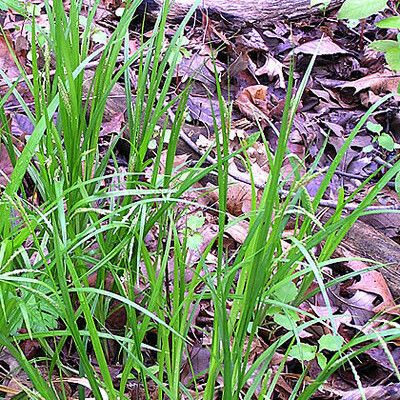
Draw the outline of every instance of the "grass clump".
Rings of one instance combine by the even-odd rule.
[[[87,23],[83,31],[78,27],[83,4],[73,1],[67,14],[61,0],[45,3],[50,28],[43,46],[36,44],[37,27],[32,17],[32,78],[21,69],[21,77],[35,99],[33,110],[17,92],[17,86],[10,81],[9,95],[14,93],[35,128],[21,153],[13,146],[3,100],[1,104],[2,138],[15,168],[2,193],[0,207],[0,346],[16,360],[30,380],[20,387],[26,398],[45,399],[68,399],[67,382],[79,383],[79,398],[85,398],[83,387],[88,385],[95,399],[126,399],[128,382],[136,382],[145,398],[194,399],[214,399],[218,392],[225,399],[271,398],[289,356],[299,359],[305,366],[290,398],[309,399],[331,374],[367,349],[399,336],[399,330],[395,328],[357,337],[346,343],[341,341],[336,329],[335,316],[329,305],[328,288],[321,269],[334,263],[333,252],[353,224],[400,169],[399,161],[385,174],[353,212],[344,215],[345,206],[352,198],[339,197],[338,206],[323,228],[316,218],[317,210],[332,177],[351,142],[370,116],[387,98],[376,104],[366,113],[351,133],[326,174],[316,196],[312,200],[304,187],[317,171],[300,176],[300,164],[294,163],[295,180],[283,199],[282,165],[287,155],[287,144],[294,117],[312,68],[311,64],[295,94],[292,68],[289,81],[277,148],[270,156],[271,171],[259,205],[253,188],[253,207],[248,216],[249,232],[244,242],[232,257],[224,247],[224,236],[228,227],[226,203],[229,184],[229,162],[236,155],[246,156],[246,148],[261,137],[261,133],[251,136],[235,154],[229,152],[230,110],[216,78],[221,126],[215,121],[216,143],[216,163],[206,164],[208,152],[189,168],[179,172],[174,166],[178,141],[185,118],[190,84],[171,100],[169,93],[179,58],[184,28],[194,8],[180,25],[166,50],[164,44],[168,3],[164,7],[149,38],[132,55],[128,55],[129,27],[140,1],[127,2],[121,20],[107,44],[95,52],[90,52],[91,25],[100,2],[96,1],[87,16]],[[218,177],[218,232],[201,254],[188,279],[187,263],[191,230],[178,222],[192,204],[184,195],[193,192],[194,185],[213,171]],[[100,153],[100,131],[107,98],[116,82],[124,80],[128,120],[125,130],[112,139],[105,154]],[[196,308],[205,301],[211,306],[213,321],[209,348],[210,360],[205,371],[197,376],[190,361]],[[300,310],[299,305],[313,294],[310,289],[313,281],[317,282],[329,311],[327,318],[317,318]],[[272,319],[274,324],[285,328],[254,361],[250,362],[252,344],[267,332],[266,323]],[[108,173],[109,160],[117,163],[114,150],[122,134],[130,143],[127,171]],[[322,324],[329,333],[318,349],[303,342],[299,333],[315,324]],[[147,159],[149,144],[154,138],[157,125],[161,127],[161,142],[169,134],[164,173],[160,176],[162,145],[157,146],[154,159]],[[305,384],[306,362],[316,357],[320,360],[321,374],[310,384]],[[30,361],[23,350],[23,342],[30,339],[40,343],[41,355]],[[95,60],[97,65],[89,90],[85,96],[85,68]],[[295,220],[288,250],[281,245],[284,232],[290,219]],[[134,65],[138,72],[137,90],[133,99],[129,71]],[[191,372],[189,382],[183,383],[181,374],[186,360]],[[32,182],[37,203],[22,182],[27,175]],[[115,362],[115,352],[121,368],[117,378],[112,375],[110,365]],[[278,351],[283,355],[277,370],[272,368],[273,355]],[[67,348],[73,349],[77,361],[70,364],[64,354]],[[176,115],[167,134],[168,111],[173,109]],[[45,68],[38,67],[39,49],[45,56]],[[117,331],[109,326],[113,317],[122,322]],[[116,68],[120,53],[125,46],[122,67]],[[146,238],[154,232],[156,236],[151,249]],[[211,268],[209,257],[215,248],[215,268]],[[327,359],[322,351],[334,348],[336,352]],[[147,182],[142,178],[150,166],[151,173]],[[117,346],[118,352],[110,350],[110,342]],[[44,365],[47,373],[43,374],[37,365]],[[321,246],[318,255],[312,251],[317,246]]]

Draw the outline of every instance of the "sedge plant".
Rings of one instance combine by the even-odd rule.
[[[352,131],[324,177],[319,192],[312,200],[304,187],[319,173],[313,169],[303,176],[299,173],[302,161],[291,158],[296,179],[283,192],[282,166],[287,155],[287,144],[294,117],[311,71],[315,56],[295,93],[292,64],[276,152],[265,149],[270,157],[271,170],[259,205],[253,183],[252,212],[228,224],[226,203],[229,186],[229,164],[236,155],[246,160],[246,150],[264,135],[260,132],[247,138],[235,153],[229,151],[231,108],[224,100],[218,75],[216,81],[221,120],[214,119],[216,146],[216,164],[206,164],[211,149],[182,171],[174,167],[179,136],[186,118],[190,84],[174,97],[170,98],[175,69],[180,58],[185,28],[195,5],[177,30],[168,48],[164,48],[168,1],[163,8],[148,40],[142,39],[139,49],[129,56],[129,27],[140,1],[127,2],[120,22],[106,45],[94,52],[90,51],[91,28],[99,1],[90,9],[82,32],[79,21],[83,2],[72,2],[67,14],[61,0],[44,3],[50,26],[44,45],[37,44],[35,20],[32,16],[32,79],[20,65],[21,76],[35,99],[32,109],[18,93],[18,83],[5,78],[10,87],[6,97],[14,93],[35,128],[21,153],[14,147],[5,109],[6,98],[0,101],[1,136],[14,168],[0,199],[0,347],[9,352],[28,376],[30,383],[21,386],[21,398],[48,399],[68,399],[68,380],[75,376],[88,383],[94,398],[125,399],[129,381],[138,382],[146,399],[154,398],[150,382],[156,385],[158,399],[214,399],[219,391],[225,400],[261,398],[270,399],[289,358],[295,355],[305,366],[290,398],[309,399],[330,375],[364,351],[399,337],[397,327],[356,337],[348,343],[339,342],[334,315],[329,306],[327,287],[340,281],[325,282],[322,269],[335,263],[332,253],[353,224],[374,200],[379,192],[400,170],[399,162],[381,178],[355,211],[345,215],[343,211],[348,200],[342,193],[331,218],[322,226],[316,216],[319,205],[334,173],[349,146],[369,117],[388,97],[371,107]],[[187,264],[192,228],[178,223],[195,204],[184,197],[199,181],[212,172],[218,176],[218,232],[201,254],[198,262],[189,268]],[[105,154],[100,153],[100,131],[108,95],[119,80],[125,83],[128,121],[122,132],[111,139]],[[204,300],[211,304],[214,320],[210,334],[210,363],[197,377],[191,359],[196,310]],[[338,350],[333,357],[323,359],[324,346],[312,350],[319,359],[322,373],[310,385],[305,385],[309,349],[303,344],[299,333],[315,324],[322,324],[330,333]],[[330,312],[326,318],[318,318],[299,310],[299,304],[310,296],[310,285],[315,280]],[[232,258],[224,248],[224,236],[227,229],[247,217],[249,224],[248,236]],[[272,323],[283,328],[283,333],[250,365],[251,345]],[[114,150],[121,138],[129,142],[130,151],[126,172],[108,172],[109,161],[119,167]],[[29,361],[20,345],[27,339],[38,340],[43,354]],[[290,218],[294,218],[296,226],[287,249],[282,248],[282,238]],[[79,362],[70,365],[64,356],[65,348],[73,348]],[[276,351],[284,355],[276,373],[272,372],[271,361]],[[94,61],[98,66],[87,87],[85,68]],[[122,370],[116,379],[109,370],[116,356]],[[123,327],[115,329],[108,324],[112,315],[120,315]],[[129,69],[135,67],[138,72],[137,86],[134,95]],[[184,385],[182,378],[184,363],[190,368],[192,378]],[[155,139],[159,141],[153,157],[148,159],[149,143]],[[37,203],[31,201],[32,189],[23,184],[27,175],[33,184]],[[45,67],[39,71],[38,50],[44,54]],[[208,256],[215,253],[217,268],[211,268]],[[147,237],[155,232],[157,237],[151,249]],[[164,166],[161,161],[163,146],[168,141]],[[123,65],[115,72],[122,47]],[[118,345],[117,355],[109,349],[111,344]],[[298,313],[302,313],[309,319],[300,323]],[[140,178],[150,170],[150,178],[146,181]],[[322,249],[317,256],[312,251],[317,245]],[[147,338],[156,332],[156,339],[149,343]],[[78,396],[86,398],[82,384]],[[46,366],[46,375],[40,372],[39,366]],[[175,117],[169,122],[172,109]]]

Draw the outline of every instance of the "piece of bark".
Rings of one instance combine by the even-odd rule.
[[[396,400],[400,399],[400,384],[392,384],[392,385],[369,387],[364,388],[365,397],[369,400]],[[359,390],[354,390],[348,392],[342,396],[342,400],[362,400],[363,398]]]
[[[202,0],[199,7],[199,11],[203,12],[212,18],[221,18],[229,22],[236,24],[251,23],[256,26],[263,27],[271,25],[276,20],[296,19],[306,17],[313,13],[318,13],[322,14],[319,7],[310,7],[311,0],[206,0]],[[169,14],[169,18],[174,21],[181,20],[188,12],[190,8],[195,2],[195,0],[176,0],[172,2]],[[156,15],[164,2],[164,0],[144,0],[143,5],[149,14]],[[333,8],[342,4],[344,0],[332,0],[328,8]]]
[[[385,266],[379,269],[384,277],[393,296],[396,302],[399,303],[400,295],[400,245],[372,227],[358,220],[352,227],[340,245],[356,256],[370,259],[379,263],[385,264]]]

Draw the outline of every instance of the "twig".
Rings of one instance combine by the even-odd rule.
[[[181,131],[180,136],[185,143],[194,151],[201,157],[204,156],[205,153],[201,151],[198,147],[185,132]],[[367,207],[364,211],[378,211],[383,213],[387,212],[391,212],[396,210],[400,210],[400,204],[397,204],[393,206],[373,206]],[[251,185],[253,184],[249,178],[237,175],[236,172],[228,171],[229,176],[239,182]],[[337,208],[339,202],[332,200],[324,200],[324,199],[319,202],[320,206],[332,208]],[[358,209],[359,205],[355,204],[347,204],[343,207],[348,211],[354,211]],[[211,164],[216,164],[217,162],[215,159],[208,155],[205,159]],[[168,108],[168,115],[173,123],[175,116],[172,110]],[[264,190],[265,186],[254,181],[254,186],[258,189]],[[285,190],[280,190],[280,194],[286,196],[290,193]]]

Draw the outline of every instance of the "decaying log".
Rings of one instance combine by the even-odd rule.
[[[311,0],[210,0],[201,0],[199,10],[211,17],[218,17],[233,23],[243,24],[244,23],[251,23],[257,26],[262,27],[270,25],[277,20],[282,20],[302,18],[308,16],[312,13],[321,13],[320,7],[310,7]],[[172,3],[169,15],[170,20],[180,20],[186,15],[190,8],[195,2],[195,0],[176,0]],[[150,14],[156,15],[164,2],[164,0],[144,0],[143,4],[147,9]],[[331,0],[330,8],[338,7],[344,0]]]

